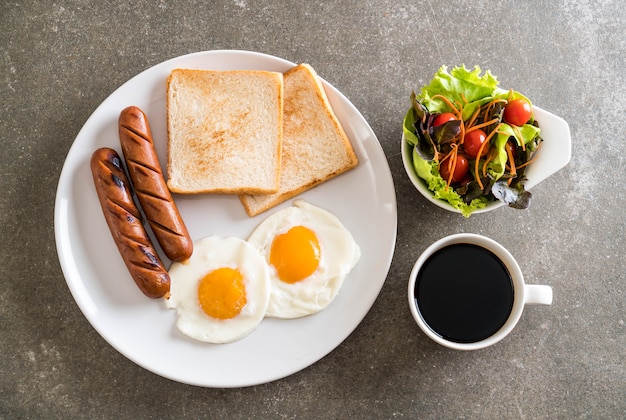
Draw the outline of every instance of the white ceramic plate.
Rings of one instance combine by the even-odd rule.
[[[568,164],[571,158],[571,137],[569,127],[566,121],[555,115],[536,106],[533,106],[533,114],[541,129],[541,136],[544,141],[537,153],[537,157],[528,167],[526,172],[527,180],[524,185],[527,190],[551,176]],[[424,180],[418,176],[413,166],[412,148],[402,135],[401,147],[403,163],[407,174],[418,191],[432,203],[444,209],[459,213],[461,212],[444,200],[436,199]],[[498,200],[489,204],[484,208],[476,210],[471,214],[478,214],[487,212],[503,206],[503,202]]]
[[[81,129],[67,156],[59,181],[55,206],[55,237],[61,267],[72,295],[88,320],[104,339],[133,362],[161,376],[184,383],[210,387],[236,387],[254,385],[282,378],[308,367],[336,348],[358,325],[372,306],[386,279],[395,247],[397,216],[395,192],[388,164],[380,144],[367,122],[347,98],[327,82],[323,82],[333,108],[350,138],[360,161],[359,166],[299,196],[313,204],[329,210],[339,217],[361,247],[362,257],[333,303],[325,310],[315,315],[295,320],[265,319],[257,329],[244,339],[230,344],[214,345],[194,341],[179,333],[175,326],[175,311],[166,309],[162,300],[152,300],[145,297],[130,278],[106,225],[93,184],[89,163],[90,156],[99,147],[108,146],[120,151],[117,122],[120,111],[128,105],[140,106],[149,118],[157,151],[162,164],[166,162],[165,81],[172,69],[182,67],[200,69],[263,69],[283,72],[295,64],[269,55],[244,51],[209,51],[182,56],[159,64],[139,74],[120,87],[99,106]],[[246,215],[237,197],[222,195],[176,196],[180,211],[194,240],[210,235],[247,237],[254,227],[273,211],[252,218]],[[274,211],[292,205],[289,200]]]

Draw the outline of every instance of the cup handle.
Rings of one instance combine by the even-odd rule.
[[[525,304],[538,305],[536,304],[548,305],[552,305],[553,296],[552,287],[545,285],[528,285],[528,284],[524,286],[525,290]]]

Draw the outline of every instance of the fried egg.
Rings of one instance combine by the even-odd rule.
[[[177,327],[183,334],[200,341],[214,343],[227,343],[243,338],[254,330],[260,323],[264,317],[269,300],[269,269],[263,257],[243,239],[232,237],[223,238],[212,236],[195,241],[193,253],[187,261],[173,263],[169,270],[171,282],[170,296],[166,303],[167,308],[176,309],[177,315]]]
[[[266,317],[289,318],[296,318],[316,313],[327,307],[337,295],[347,275],[357,263],[361,255],[360,249],[350,233],[335,215],[300,199],[295,201],[292,206],[279,211],[271,215],[259,224],[248,238],[248,242],[263,255],[269,267],[270,287],[270,300],[266,313]]]

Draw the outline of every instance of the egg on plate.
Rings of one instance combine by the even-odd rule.
[[[332,302],[338,293],[347,275],[357,263],[361,255],[360,249],[350,233],[336,216],[325,210],[300,199],[295,201],[292,206],[276,212],[268,217],[257,226],[248,238],[248,242],[262,254],[269,266],[270,288],[270,300],[266,313],[266,317],[287,318],[296,318],[316,313],[325,308]]]
[[[214,343],[227,343],[243,338],[254,330],[263,319],[269,302],[269,269],[263,257],[243,239],[232,237],[223,238],[212,236],[195,241],[193,253],[187,261],[173,263],[169,270],[171,282],[170,297],[166,301],[166,306],[177,310],[177,328],[186,335],[200,341]]]

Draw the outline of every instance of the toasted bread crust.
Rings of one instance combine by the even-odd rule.
[[[321,82],[313,68],[307,64],[301,64],[284,73],[284,97],[283,140],[280,186],[278,192],[271,194],[247,194],[239,196],[247,215],[252,216],[262,213],[289,199],[357,166],[358,159],[349,139],[334,112]]]
[[[283,110],[283,74],[275,72],[248,70],[218,71],[206,70],[174,69],[167,80],[167,128],[168,136],[167,185],[171,192],[187,194],[212,193],[237,194],[252,194],[277,192],[279,186],[282,145]]]

